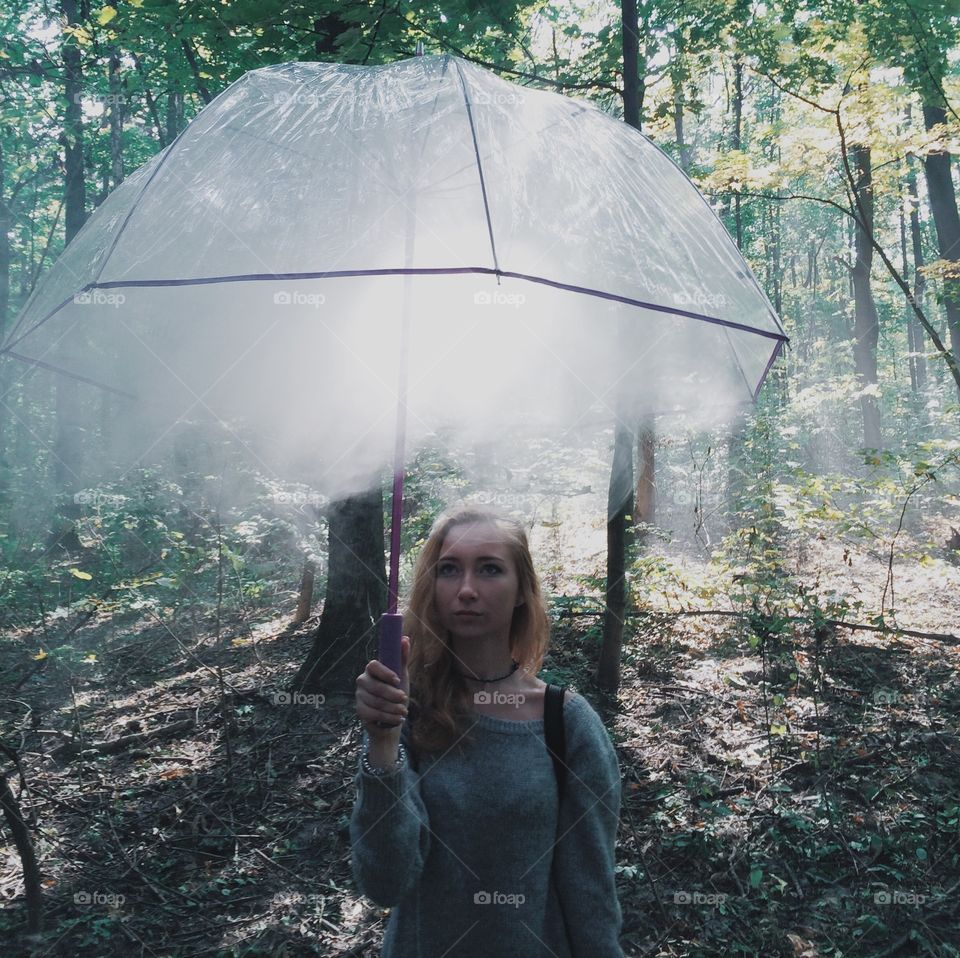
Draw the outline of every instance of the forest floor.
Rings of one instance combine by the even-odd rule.
[[[620,692],[604,697],[589,682],[599,646],[599,617],[574,599],[559,603],[544,677],[579,689],[604,717],[617,751],[624,785],[616,878],[624,917],[622,942],[626,956],[960,956],[960,680],[960,569],[943,559],[935,570],[907,565],[894,578],[900,626],[949,636],[934,638],[795,623],[751,645],[743,616],[690,614],[702,611],[659,592],[627,628]],[[357,894],[351,878],[348,829],[361,736],[351,694],[292,702],[286,690],[309,647],[316,618],[291,631],[287,609],[249,621],[225,613],[218,634],[211,615],[60,621],[44,646],[66,641],[97,660],[82,668],[36,658],[37,630],[8,634],[0,645],[0,674],[7,675],[2,738],[19,750],[27,788],[9,776],[33,835],[43,876],[44,932],[27,936],[21,861],[9,843],[0,862],[0,940],[4,956],[376,956],[388,913]],[[532,543],[553,596],[585,594],[602,567],[603,526],[553,509],[539,514]],[[890,571],[883,550],[844,555],[843,545],[817,541],[789,557],[798,573],[878,603]],[[673,555],[675,576],[698,577],[702,561]]]

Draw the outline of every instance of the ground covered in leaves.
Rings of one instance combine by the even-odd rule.
[[[803,554],[787,551],[771,574],[791,583],[776,603],[755,572],[706,570],[706,564],[654,541],[637,561],[620,691],[607,698],[590,684],[600,640],[597,579],[603,542],[603,524],[578,521],[554,507],[540,510],[533,540],[545,581],[553,592],[554,643],[542,676],[579,689],[605,717],[624,778],[617,879],[624,916],[622,943],[627,956],[960,956],[960,795],[959,573],[946,556],[936,560],[943,587],[930,592],[930,572],[897,577],[897,625],[925,635],[849,628],[853,619],[876,623],[852,598],[860,593],[875,610],[889,571],[882,548],[843,556],[844,546],[813,538]],[[348,830],[360,736],[350,695],[294,700],[286,690],[309,646],[315,618],[297,630],[287,629],[292,606],[250,616],[189,611],[128,610],[15,631],[2,642],[4,740],[18,749],[24,778],[9,776],[38,849],[44,889],[44,932],[27,936],[20,861],[9,843],[0,862],[0,941],[6,956],[376,956],[388,914],[355,892],[350,871]],[[69,639],[75,656],[37,655]],[[736,592],[752,576],[749,598]],[[830,605],[821,600],[829,577]]]

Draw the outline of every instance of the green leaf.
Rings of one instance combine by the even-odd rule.
[[[760,886],[763,876],[762,868],[756,867],[751,870],[749,879],[751,888],[757,888]]]
[[[98,24],[104,26],[107,24],[117,16],[117,9],[108,5],[101,8],[96,17]]]
[[[72,567],[69,571],[75,577],[82,580],[87,581],[92,580],[93,576],[89,573]]]

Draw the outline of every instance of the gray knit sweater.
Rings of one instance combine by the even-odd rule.
[[[567,776],[564,799],[559,811],[555,773],[545,742],[543,720],[511,721],[473,713],[472,742],[459,744],[440,756],[425,755],[380,778],[357,769],[358,792],[350,824],[353,875],[360,891],[379,905],[392,907],[380,958],[623,958],[618,941],[622,918],[615,885],[615,842],[620,808],[620,778],[617,757],[601,719],[583,696],[572,695],[564,706]],[[551,861],[555,858],[555,886],[551,876]],[[406,724],[401,737],[408,745]]]

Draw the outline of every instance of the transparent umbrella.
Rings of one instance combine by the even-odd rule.
[[[377,67],[292,62],[248,72],[205,107],[172,144],[134,173],[102,203],[36,289],[0,347],[26,374],[70,376],[103,396],[120,463],[141,461],[165,445],[185,419],[239,424],[258,456],[278,466],[314,460],[335,487],[346,489],[395,455],[396,472],[390,594],[394,611],[404,441],[413,446],[443,423],[474,439],[496,437],[512,422],[566,427],[596,412],[612,415],[615,394],[638,410],[682,407],[710,412],[755,397],[786,338],[773,308],[712,210],[680,169],[644,136],[588,103],[511,84],[458,57],[425,56]]]

